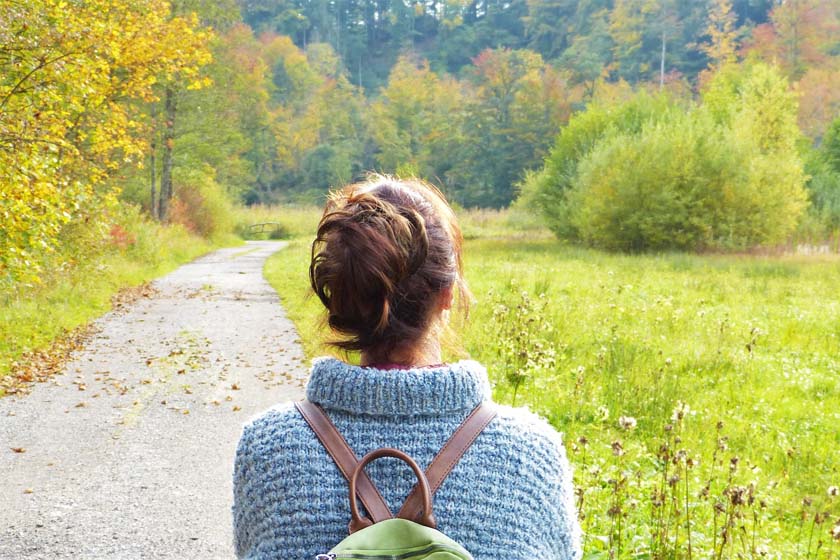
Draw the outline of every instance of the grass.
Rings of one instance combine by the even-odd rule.
[[[466,274],[475,298],[469,323],[461,332],[461,345],[467,354],[488,366],[497,401],[530,406],[563,432],[573,466],[587,558],[839,558],[840,524],[840,497],[830,495],[840,483],[840,291],[840,261],[834,256],[804,258],[668,254],[641,256],[620,256],[566,246],[535,230],[535,235],[505,234],[516,227],[507,214],[462,217],[465,232],[478,231],[465,243]],[[307,296],[308,241],[305,237],[269,259],[265,274],[278,290],[310,357],[324,352],[320,302]]]

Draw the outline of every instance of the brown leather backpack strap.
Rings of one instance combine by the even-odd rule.
[[[477,406],[453,434],[431,462],[425,472],[432,495],[436,492],[450,472],[482,431],[497,414],[496,408],[492,402],[486,401]],[[417,520],[423,512],[423,500],[419,489],[416,485],[410,492],[398,514],[397,517],[410,520]]]
[[[354,453],[336,427],[326,414],[321,407],[309,401],[306,400],[294,403],[297,409],[309,425],[334,461],[345,478],[349,481],[359,461]],[[380,493],[366,473],[362,471],[359,475],[356,484],[356,488],[358,496],[373,521],[377,522],[392,518],[392,514]]]

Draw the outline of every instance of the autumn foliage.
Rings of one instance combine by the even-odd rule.
[[[47,0],[0,3],[0,191],[0,279],[25,282],[37,281],[41,255],[55,250],[62,229],[73,222],[103,222],[100,216],[115,205],[118,188],[105,182],[122,164],[142,161],[146,149],[145,128],[140,106],[156,97],[155,84],[160,80],[182,79],[190,88],[204,85],[198,70],[211,56],[204,46],[211,34],[199,28],[196,16],[173,17],[168,3],[161,0],[96,0],[81,3]]]

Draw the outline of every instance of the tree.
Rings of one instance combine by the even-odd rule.
[[[723,66],[735,62],[738,45],[738,41],[735,29],[736,16],[733,9],[731,0],[713,0],[710,8],[706,32],[709,37],[709,41],[703,44],[701,48],[709,58],[709,69],[713,71],[718,70]]]
[[[808,69],[825,63],[837,42],[837,34],[840,29],[838,22],[838,11],[840,7],[836,3],[819,0],[789,0],[776,5],[770,13],[770,22],[758,26],[754,29],[748,50],[755,52],[766,61],[779,63],[789,77],[796,79],[802,76]]]
[[[62,226],[90,215],[99,218],[105,206],[114,201],[115,189],[104,181],[126,161],[139,162],[145,154],[148,132],[142,120],[142,106],[154,97],[152,86],[159,77],[177,74],[189,85],[200,85],[199,69],[206,59],[195,40],[203,34],[192,18],[172,18],[167,3],[161,0],[124,1],[120,0],[93,0],[68,9],[61,2],[34,0],[23,3],[0,3],[0,188],[4,189],[0,201],[0,275],[29,280],[36,278],[38,263],[34,255],[55,249]]]
[[[380,97],[371,104],[367,128],[376,148],[374,156],[382,171],[393,173],[401,166],[414,166],[422,176],[442,178],[448,170],[447,160],[450,153],[440,149],[448,140],[457,135],[460,122],[457,108],[464,98],[460,90],[451,80],[442,80],[430,69],[427,60],[418,63],[407,57],[401,57],[392,69],[386,87],[381,90]]]

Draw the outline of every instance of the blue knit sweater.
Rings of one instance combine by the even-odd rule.
[[[523,409],[499,407],[499,415],[487,426],[435,494],[433,504],[439,530],[465,546],[477,560],[574,559],[580,558],[579,527],[575,512],[570,470],[560,435],[542,419]],[[236,556],[256,560],[312,560],[345,538],[350,517],[347,483],[312,431],[291,403],[275,406],[245,426],[235,458],[233,515]],[[438,367],[407,370],[383,370],[353,366],[331,358],[315,360],[306,392],[308,399],[322,406],[359,457],[378,447],[394,447],[405,451],[424,469],[450,436],[477,404],[491,398],[486,370],[473,360]],[[374,462],[366,470],[393,511],[397,511],[416,480],[408,466],[388,457]]]

